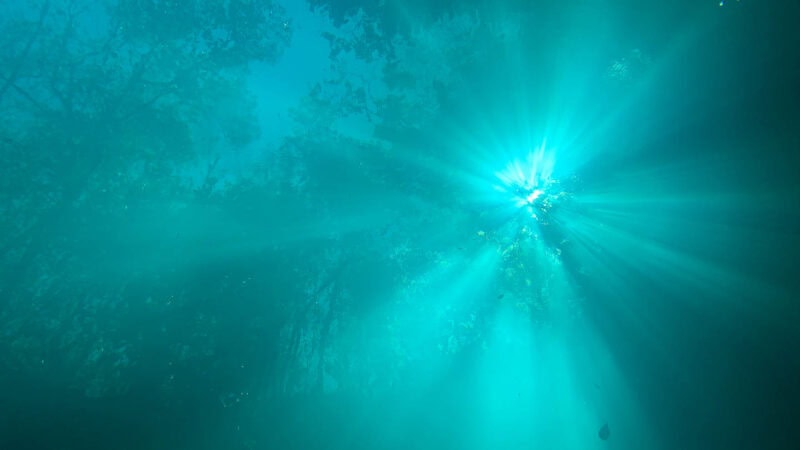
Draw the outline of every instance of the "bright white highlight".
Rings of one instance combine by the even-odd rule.
[[[538,219],[536,210],[545,211],[549,206],[548,198],[552,195],[547,191],[556,181],[551,178],[555,161],[552,152],[546,149],[545,142],[537,148],[530,152],[524,160],[516,160],[512,162],[502,171],[495,174],[503,184],[495,187],[498,191],[509,194],[514,205],[519,208],[527,207],[533,218]]]
[[[542,194],[543,194],[543,190],[535,189],[532,193],[525,198],[526,202],[530,204],[533,204],[536,199]]]

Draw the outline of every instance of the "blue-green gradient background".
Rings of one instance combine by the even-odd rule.
[[[111,1],[109,10],[90,2],[57,0],[3,5],[0,86],[3,257],[0,278],[0,449],[614,449],[786,449],[798,446],[800,227],[800,7],[793,2],[715,1],[326,1],[240,2],[257,8],[240,16],[189,15],[196,5],[238,2]],[[280,43],[247,53],[257,34],[241,34],[219,53],[185,44],[192,36],[228,36],[226,29],[245,29],[266,11],[266,41]],[[543,192],[529,205],[514,195],[514,166]],[[537,171],[526,161],[539,150]]]

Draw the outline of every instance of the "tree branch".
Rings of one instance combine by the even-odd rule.
[[[32,33],[18,59],[16,65],[0,89],[0,102],[7,91],[15,82],[22,67],[24,61],[27,57],[35,41],[42,29],[44,24],[44,20],[50,7],[50,2],[46,1],[43,5],[40,11],[39,18],[36,26],[36,30]]]

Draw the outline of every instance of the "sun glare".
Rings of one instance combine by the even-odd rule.
[[[508,195],[508,200],[518,208],[524,208],[532,218],[538,221],[542,221],[554,204],[563,194],[557,187],[559,182],[552,177],[553,169],[555,160],[552,151],[547,149],[543,142],[539,147],[530,152],[524,159],[515,160],[508,164],[505,169],[495,174],[501,183],[495,186],[496,190]]]

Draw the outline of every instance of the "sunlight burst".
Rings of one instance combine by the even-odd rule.
[[[552,177],[555,160],[553,152],[546,149],[546,142],[543,142],[540,146],[529,153],[524,160],[515,160],[508,164],[504,170],[495,174],[502,184],[494,186],[497,191],[510,195],[509,200],[518,208],[525,208],[531,217],[539,222],[543,221],[554,204],[564,194],[557,187],[560,182]]]

